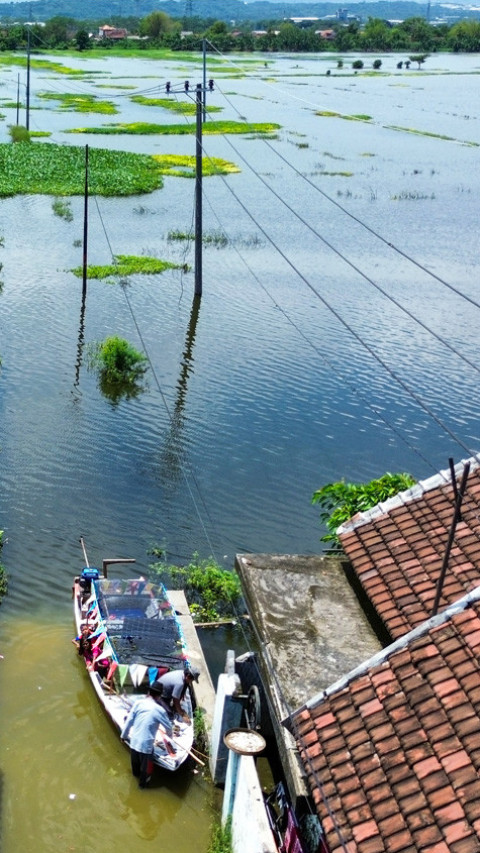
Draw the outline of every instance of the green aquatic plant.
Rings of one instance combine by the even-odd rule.
[[[118,110],[112,102],[108,101],[102,101],[90,94],[80,94],[82,95],[68,93],[64,94],[51,92],[45,92],[38,95],[39,99],[59,101],[61,110],[85,113],[98,113],[108,115],[118,114]]]
[[[31,141],[31,134],[24,125],[13,125],[9,127],[9,133],[12,143],[27,143]]]
[[[227,245],[229,241],[226,235],[222,232],[202,233],[202,243],[205,245],[214,245],[217,247],[223,247]],[[169,231],[167,235],[167,241],[193,241],[195,237],[194,232]]]
[[[69,146],[50,143],[13,145],[6,143],[0,145],[0,198],[19,194],[37,194],[63,196],[83,195],[85,184],[85,148],[78,146]],[[163,186],[163,178],[158,164],[151,156],[120,151],[112,151],[100,148],[91,148],[89,156],[89,189],[91,194],[106,196],[124,196],[150,192]]]
[[[180,101],[167,98],[153,98],[140,95],[132,95],[131,100],[142,105],[158,107],[185,115],[196,115],[197,104],[187,101]],[[223,108],[213,105],[208,105],[207,109],[207,113],[220,112]]]
[[[64,219],[69,222],[73,220],[73,214],[71,210],[71,202],[56,198],[52,203],[52,208],[55,215],[59,217]]]
[[[116,404],[123,398],[129,399],[137,396],[146,389],[141,381],[146,370],[148,359],[131,345],[128,341],[117,336],[111,336],[100,342],[90,343],[87,349],[87,363],[88,369],[96,372],[98,376],[99,387],[103,395]]]
[[[212,825],[212,832],[210,844],[207,853],[233,853],[232,840],[231,817],[229,817],[224,826],[219,822],[217,822]]]
[[[194,135],[196,131],[195,123],[185,124],[168,124],[162,125],[143,122],[136,122],[132,123],[116,123],[105,125],[100,127],[76,128],[64,131],[68,133],[82,133],[112,135],[118,134],[159,135]],[[241,134],[256,133],[262,135],[270,135],[280,128],[280,125],[273,123],[251,123],[230,121],[207,122],[203,126],[202,131],[203,135],[218,134]]]
[[[96,265],[91,265],[87,267],[87,279],[109,279],[115,277],[124,277],[135,274],[141,274],[150,275],[163,273],[166,269],[181,269],[188,272],[188,268],[183,264],[178,264],[152,257],[145,256],[125,255],[114,255],[114,263],[102,266]],[[76,267],[70,271],[77,277],[82,277],[83,273],[83,267]]]
[[[181,177],[195,177],[196,173],[196,157],[192,155],[155,155],[151,155],[158,165],[162,174]],[[241,172],[235,164],[220,158],[205,158],[202,158],[202,176],[207,177],[217,175],[224,175]]]
[[[152,564],[149,568],[164,585],[171,589],[184,589],[193,620],[197,622],[216,622],[224,618],[235,615],[236,610],[242,601],[242,594],[239,576],[233,571],[222,569],[212,557],[200,561],[198,553],[194,553],[191,562],[185,566],[170,565],[163,561]],[[159,551],[153,550],[154,555]]]

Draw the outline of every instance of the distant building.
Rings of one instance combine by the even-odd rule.
[[[109,25],[104,25],[100,27],[99,26],[98,37],[102,39],[107,39],[118,40],[123,39],[127,37],[127,30],[123,28],[119,28],[113,27]]]
[[[336,34],[335,30],[331,29],[325,29],[323,30],[317,30],[315,31],[315,35],[317,35],[321,38],[328,41],[332,41],[336,38]]]

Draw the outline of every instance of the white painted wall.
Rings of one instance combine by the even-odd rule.
[[[252,756],[239,755],[229,750],[222,816],[223,826],[230,815],[232,819],[232,853],[277,853],[277,847],[267,817],[262,790],[257,774],[255,761]]]

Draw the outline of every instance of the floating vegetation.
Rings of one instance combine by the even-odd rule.
[[[414,191],[403,191],[398,194],[392,195],[390,200],[435,200],[435,193],[426,194]]]
[[[152,155],[153,159],[157,162],[162,174],[181,177],[195,177],[196,171],[196,157],[192,155]],[[202,158],[202,176],[206,177],[216,175],[223,175],[240,172],[240,169],[234,164],[220,158]]]
[[[194,135],[196,131],[195,123],[187,124],[181,124],[161,125],[142,122],[133,123],[117,123],[95,127],[70,129],[65,132],[70,133],[82,133],[111,135],[116,134],[129,134],[148,135],[152,134],[167,135]],[[249,123],[230,121],[206,122],[202,128],[203,135],[212,134],[244,134],[253,133],[270,136],[281,126],[274,123]]]
[[[182,114],[187,115],[195,115],[197,107],[195,103],[179,101],[166,98],[150,98],[140,95],[132,95],[131,100],[142,105],[158,107]],[[224,108],[218,106],[210,105],[206,108],[208,113],[219,112]]]
[[[71,210],[71,202],[56,198],[52,203],[52,208],[55,215],[59,217],[64,219],[69,222],[73,220],[73,214]]]
[[[217,232],[206,233],[202,234],[202,245],[213,245],[219,248],[225,247],[229,242],[228,237],[222,232],[215,231]],[[193,241],[195,237],[194,232],[169,231],[167,235],[167,241]]]
[[[315,115],[322,117],[335,117],[351,121],[361,121],[368,122],[372,121],[372,117],[368,115],[363,114],[353,115],[345,115],[337,112],[327,111],[315,111]]]
[[[66,111],[71,111],[83,113],[98,113],[108,115],[117,114],[118,111],[113,103],[108,101],[100,101],[95,96],[88,94],[84,94],[80,95],[67,93],[67,94],[46,92],[39,93],[38,97],[45,100],[57,100],[60,104],[60,109]]]
[[[329,152],[323,152],[323,156],[328,157],[335,160],[341,160],[341,161],[345,160],[345,158],[341,156],[335,155]]]
[[[352,177],[354,173],[347,171],[338,171],[332,172],[324,170],[318,170],[314,172],[313,171],[312,175],[318,175],[332,177]]]
[[[85,76],[86,72],[81,69],[73,69],[58,63],[47,60],[32,58],[31,56],[30,61],[30,67],[35,69],[46,70],[56,73],[77,76]],[[0,65],[27,66],[27,56],[15,54],[0,54]],[[90,74],[96,72],[89,72]]]
[[[59,196],[83,195],[85,182],[85,151],[83,147],[60,145],[51,143],[33,144],[21,142],[17,144],[0,144],[0,198],[20,194],[39,194]],[[157,162],[151,156],[126,152],[92,148],[89,155],[89,189],[92,194],[107,196],[124,196],[151,192],[163,186],[163,178]]]
[[[114,278],[120,276],[124,277],[129,275],[138,274],[159,274],[168,269],[181,269],[188,272],[188,268],[183,264],[178,264],[158,259],[153,257],[129,255],[114,255],[114,263],[102,266],[96,265],[91,265],[87,267],[87,278],[104,280]],[[84,269],[80,266],[70,270],[76,277],[82,277]]]
[[[480,143],[464,140],[459,140],[449,136],[426,131],[423,131],[415,129],[392,125],[385,125],[386,130],[387,129],[421,135],[451,142],[456,142],[466,146],[479,147]]]
[[[87,351],[88,359],[88,369],[96,371],[98,375],[100,389],[103,395],[110,399],[114,403],[118,403],[121,398],[133,398],[139,395],[146,388],[140,383],[147,366],[147,357],[137,350],[127,341],[117,336],[111,336],[100,342],[90,344]]]

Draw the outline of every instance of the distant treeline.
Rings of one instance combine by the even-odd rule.
[[[192,30],[188,32],[183,31],[183,22],[157,10],[142,18],[122,18],[115,20],[114,25],[127,31],[126,37],[121,39],[99,38],[99,27],[106,22],[78,21],[58,15],[43,24],[26,25],[19,23],[4,26],[0,31],[0,50],[25,50],[29,31],[31,48],[48,50],[68,48],[110,50],[113,46],[125,49],[167,48],[179,51],[201,51],[206,38],[207,49],[222,52],[328,52],[398,52],[427,54],[439,51],[480,52],[480,21],[468,19],[451,24],[432,25],[422,17],[412,17],[395,24],[371,16],[363,27],[356,19],[345,23],[330,20],[306,26],[299,26],[288,21],[268,22],[262,31],[253,31],[249,25],[233,27],[220,20],[194,20]]]

